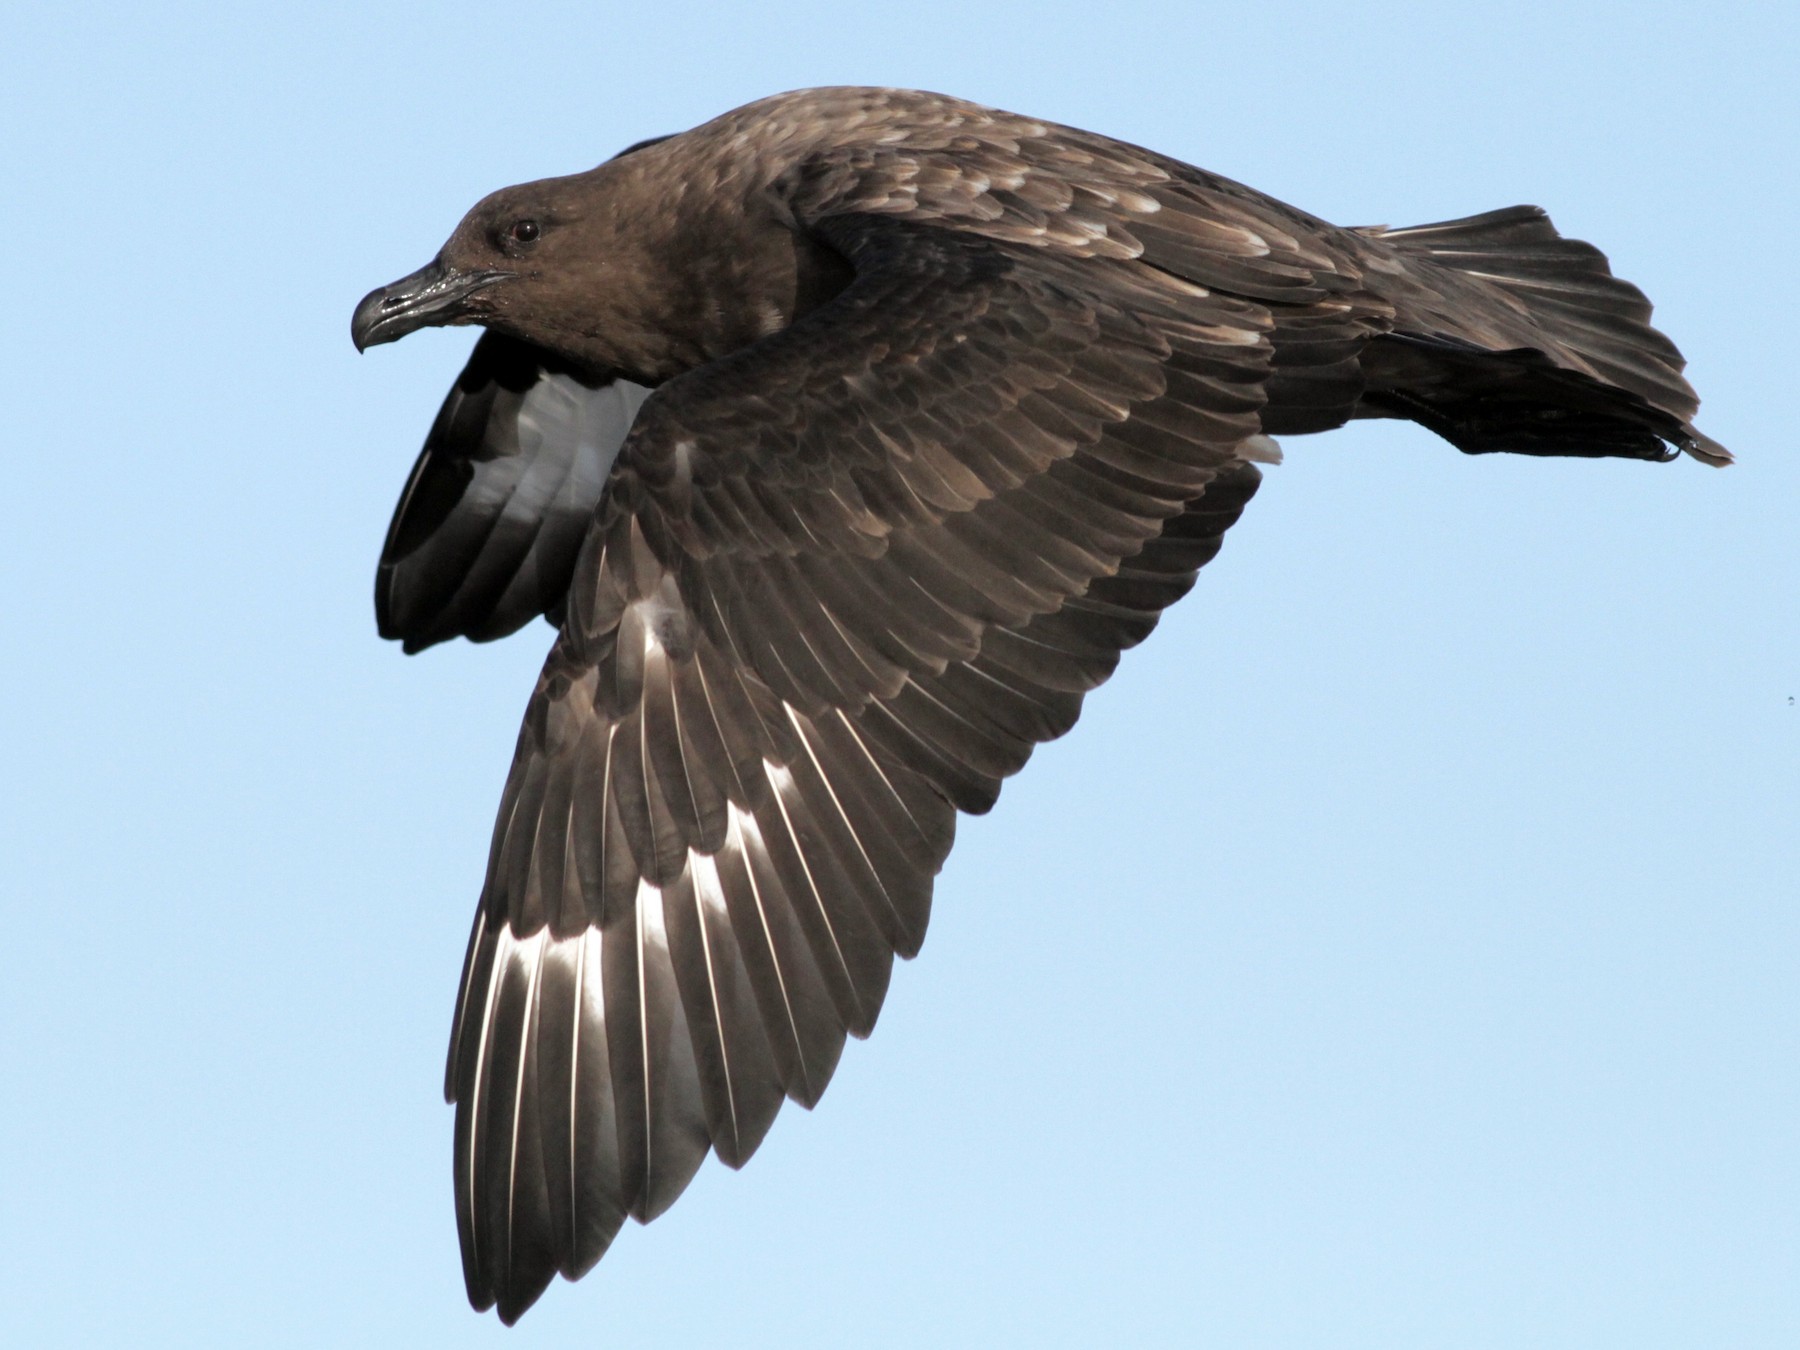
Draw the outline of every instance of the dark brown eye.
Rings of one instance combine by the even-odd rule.
[[[509,231],[512,240],[521,244],[530,244],[538,239],[540,232],[539,224],[535,220],[527,218],[514,222]]]

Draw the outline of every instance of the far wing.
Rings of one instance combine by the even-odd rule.
[[[592,386],[578,379],[548,352],[490,332],[482,337],[440,410],[398,503],[379,562],[376,587],[377,622],[381,636],[400,639],[410,653],[459,635],[482,642],[507,635],[541,614],[558,618],[574,563],[616,455],[648,390],[621,379]]]

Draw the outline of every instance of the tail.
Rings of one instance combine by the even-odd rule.
[[[1713,466],[1731,463],[1731,454],[1691,425],[1699,399],[1681,374],[1685,361],[1671,341],[1650,325],[1651,305],[1640,290],[1612,275],[1605,256],[1590,244],[1560,237],[1541,208],[1520,205],[1459,220],[1395,230],[1374,226],[1357,231],[1370,245],[1372,269],[1384,273],[1381,290],[1396,306],[1393,330],[1371,341],[1362,358],[1366,387],[1357,415],[1402,417],[1419,422],[1468,453],[1508,452],[1543,455],[1667,459],[1682,451]]]

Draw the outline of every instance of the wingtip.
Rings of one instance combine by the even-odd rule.
[[[491,1304],[502,1324],[508,1327],[514,1326],[547,1290],[556,1273],[554,1269],[533,1272],[526,1278],[501,1289]]]

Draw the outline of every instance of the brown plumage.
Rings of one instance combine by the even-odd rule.
[[[505,788],[456,1015],[446,1085],[456,1109],[457,1210],[470,1300],[514,1320],[558,1272],[574,1279],[598,1259],[628,1214],[647,1221],[673,1202],[710,1149],[734,1167],[754,1152],[784,1098],[816,1102],[849,1035],[870,1033],[895,956],[917,952],[958,811],[984,812],[1037,744],[1069,730],[1083,698],[1188,588],[1253,493],[1276,434],[1325,430],[1357,417],[1410,417],[1469,452],[1729,460],[1690,424],[1696,402],[1642,295],[1530,206],[1410,230],[1341,229],[1186,164],[1102,137],[926,93],[831,88],[776,96],[573,176],[501,190],[473,208],[430,267],[363,300],[353,330],[363,346],[436,322],[487,328],[428,438],[383,550],[376,597],[381,630],[414,650],[451,637],[496,638],[545,613],[559,626]]]

